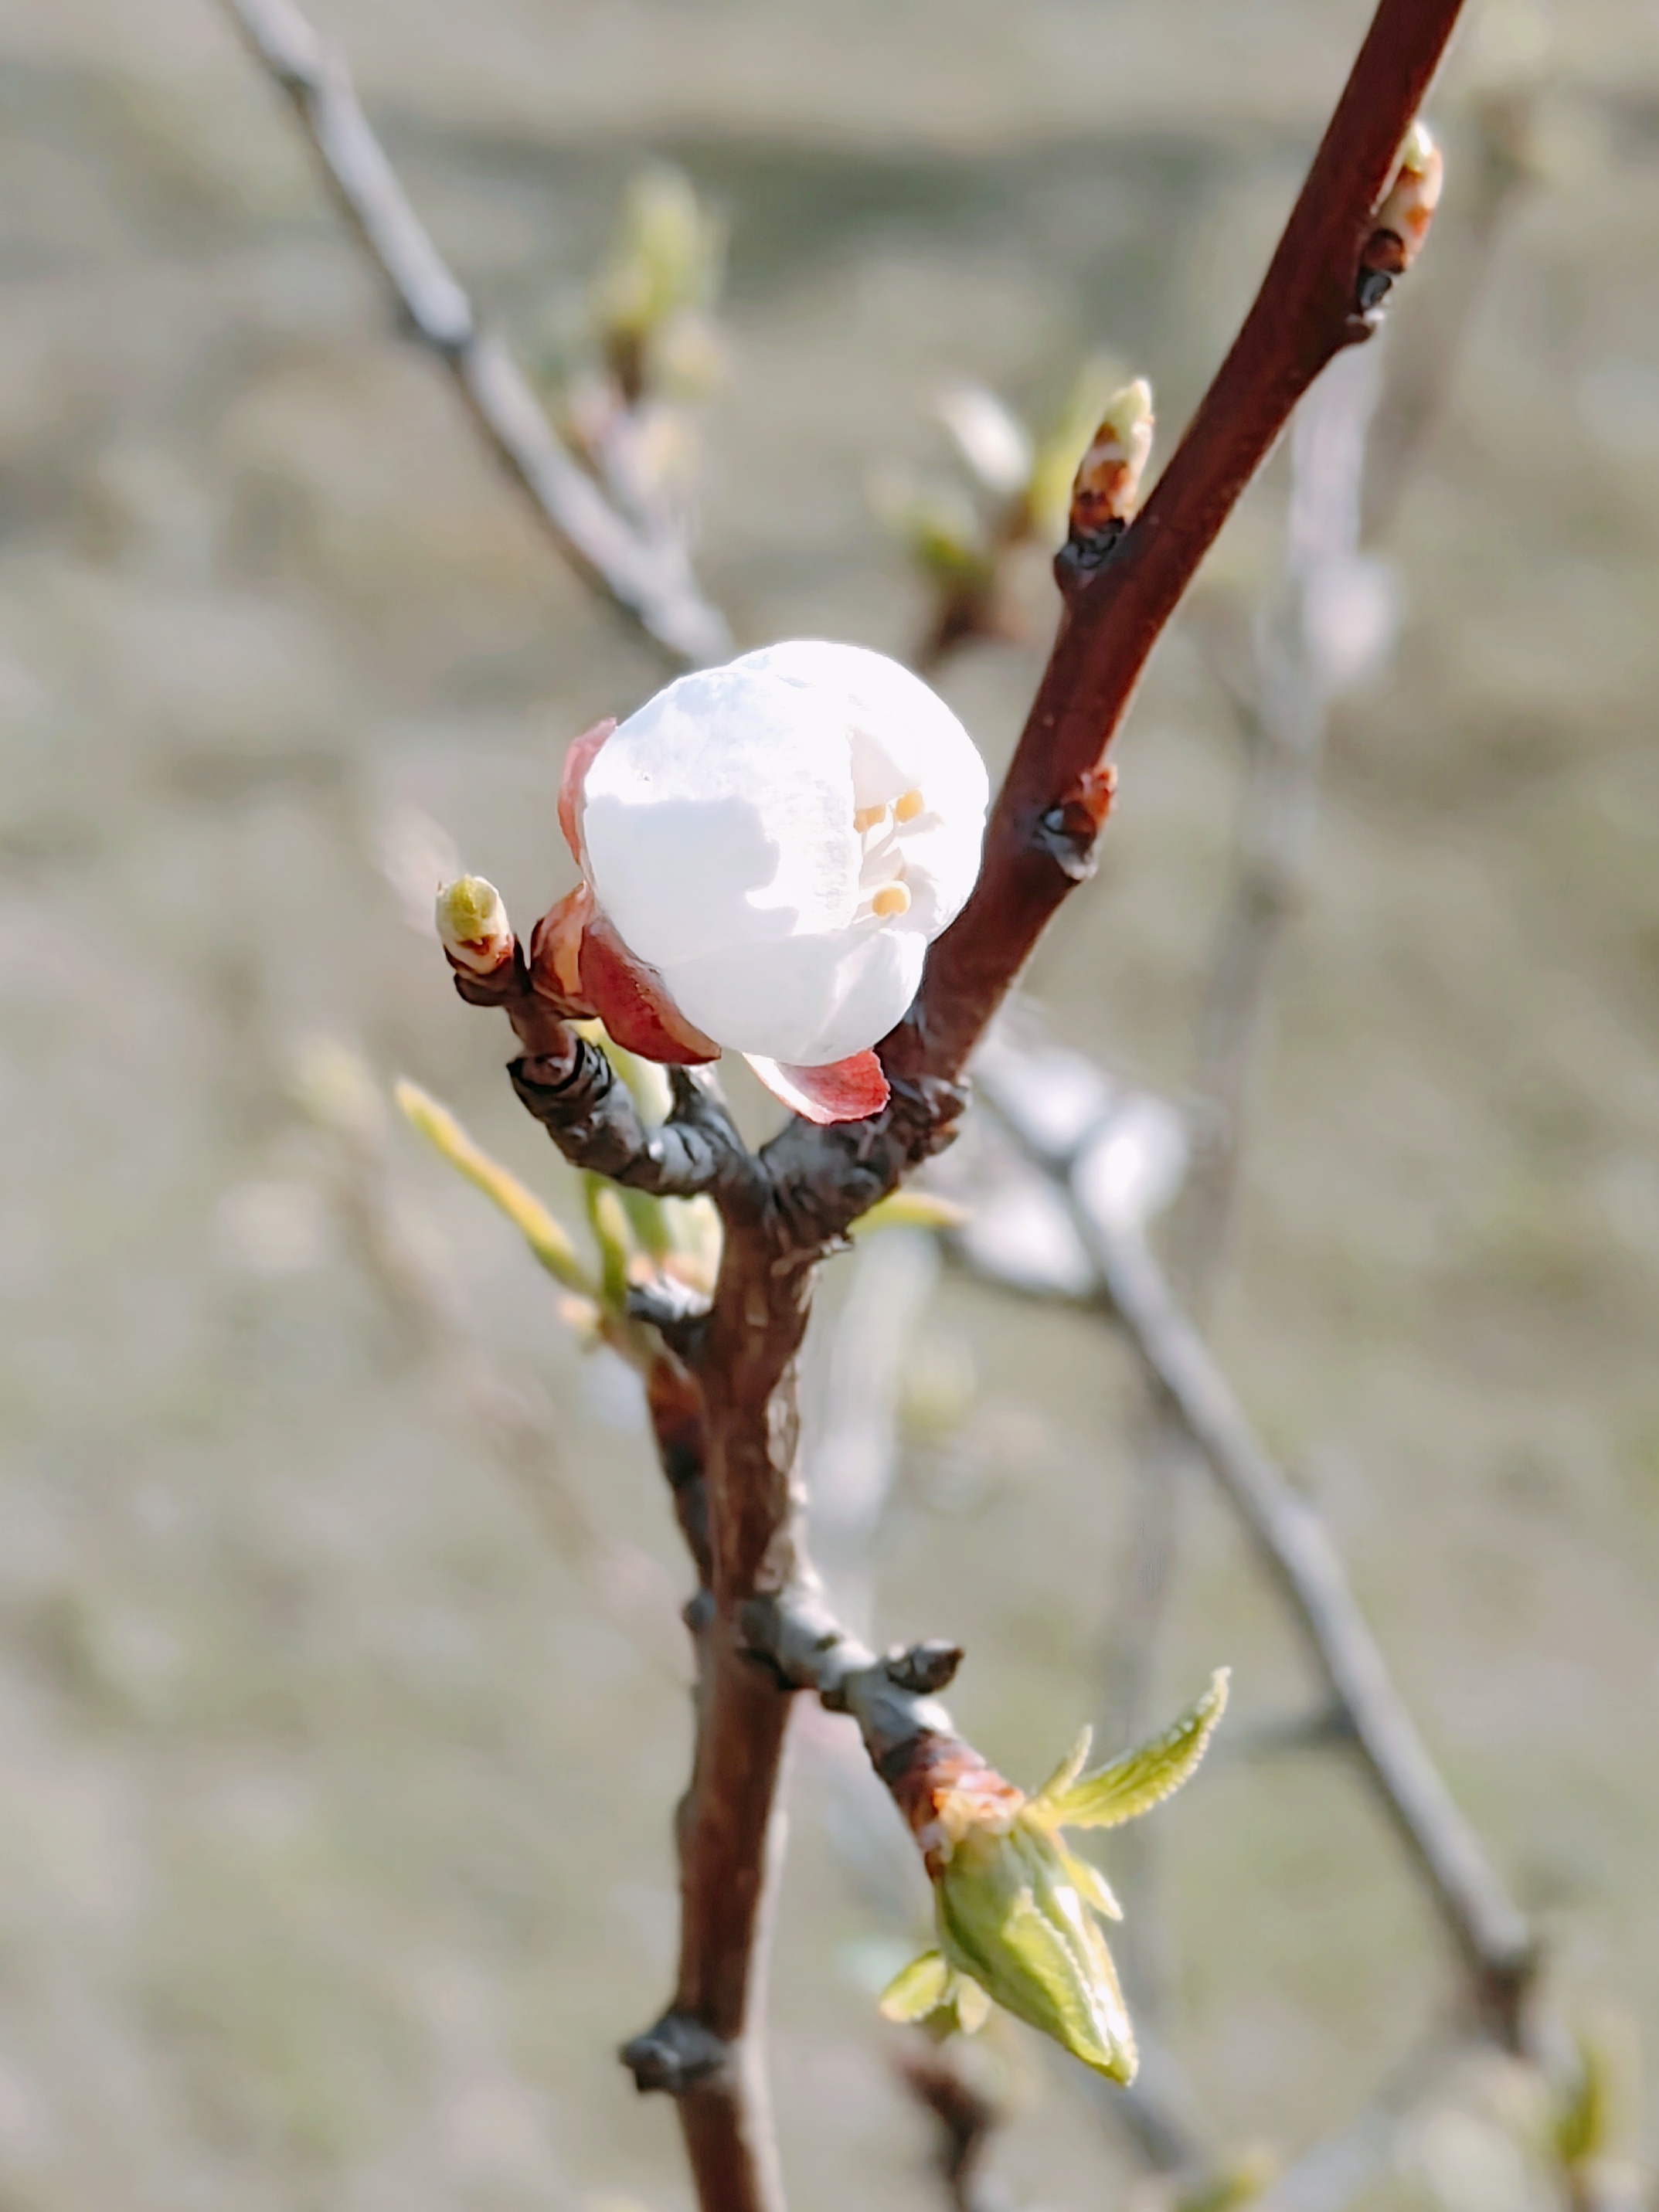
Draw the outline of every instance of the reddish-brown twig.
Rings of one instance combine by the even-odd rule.
[[[1088,874],[1102,811],[1080,803],[1122,719],[1149,655],[1228,514],[1284,428],[1297,401],[1337,351],[1370,335],[1375,316],[1358,307],[1359,268],[1373,214],[1462,9],[1462,0],[1382,0],[1255,302],[1166,471],[1108,561],[1090,573],[1060,571],[1067,598],[1060,629],[990,823],[980,882],[966,909],[933,951],[919,1004],[883,1053],[890,1066],[912,1078],[955,1075],[1066,892]]]

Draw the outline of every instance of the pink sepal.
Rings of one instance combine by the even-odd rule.
[[[688,1066],[704,1064],[718,1059],[721,1048],[688,1022],[670,996],[659,973],[632,955],[604,914],[596,906],[582,933],[580,957],[580,981],[583,992],[615,1042],[641,1057],[662,1064]]]
[[[596,1012],[583,987],[580,973],[580,944],[593,912],[591,890],[584,881],[560,900],[537,922],[532,940],[529,962],[533,988],[564,1018],[592,1018]]]
[[[558,823],[577,866],[584,866],[580,838],[581,801],[586,778],[596,754],[617,726],[615,716],[598,722],[570,742],[564,759],[557,801]]]
[[[769,1092],[800,1116],[819,1125],[861,1120],[880,1110],[887,1103],[890,1088],[874,1051],[867,1049],[834,1063],[813,1066],[791,1066],[756,1055],[744,1055],[755,1074]]]

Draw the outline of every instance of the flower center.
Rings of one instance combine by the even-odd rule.
[[[904,880],[903,832],[926,813],[926,801],[920,788],[910,788],[892,802],[856,808],[853,816],[854,829],[864,842],[860,868],[859,917],[887,922],[909,911],[913,894]]]

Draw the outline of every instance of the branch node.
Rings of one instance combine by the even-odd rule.
[[[1096,865],[1095,847],[1100,831],[1110,811],[1116,785],[1115,769],[1104,762],[1084,772],[1055,804],[1039,815],[1032,840],[1073,883],[1083,881],[1093,873]]]
[[[908,1647],[895,1646],[887,1652],[884,1663],[888,1678],[902,1689],[921,1695],[930,1695],[945,1688],[954,1678],[965,1656],[962,1648],[944,1639],[927,1639]]]
[[[1386,269],[1361,267],[1358,276],[1355,291],[1355,305],[1359,316],[1370,319],[1391,290],[1395,282],[1395,274]],[[1368,319],[1366,335],[1373,325]]]
[[[629,1316],[657,1328],[669,1345],[691,1364],[695,1364],[696,1345],[710,1310],[709,1297],[676,1278],[664,1275],[629,1287],[625,1305]]]
[[[1126,517],[1112,518],[1100,526],[1074,529],[1054,557],[1054,573],[1058,587],[1068,602],[1087,588],[1113,558],[1124,540],[1128,526]]]
[[[731,2047],[696,2016],[672,2009],[652,2027],[622,2047],[619,2058],[633,2075],[639,2093],[662,2092],[677,2097],[684,2094],[724,2069]]]

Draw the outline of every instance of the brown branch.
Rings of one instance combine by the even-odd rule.
[[[1016,1096],[982,1077],[993,1109],[1066,1196],[1079,1237],[1099,1275],[1103,1297],[1159,1392],[1236,1510],[1294,1619],[1364,1771],[1428,1888],[1465,1967],[1480,2024],[1506,2048],[1524,2052],[1531,2043],[1528,2002],[1537,1965],[1533,1936],[1437,1769],[1395,1684],[1320,1516],[1270,1458],[1219,1364],[1182,1308],[1142,1232],[1081,1201],[1070,1173],[1081,1146],[1056,1157],[1022,1118]]]
[[[969,1052],[1060,899],[1088,870],[1109,790],[1097,767],[1154,643],[1215,533],[1309,383],[1336,350],[1370,332],[1355,300],[1367,225],[1459,9],[1458,0],[1383,0],[1254,308],[1161,485],[1101,566],[1060,563],[1068,602],[1054,653],[992,821],[980,886],[956,927],[935,947],[918,1006],[884,1048],[894,1097],[872,1122],[817,1132],[794,1122],[756,1159],[705,1161],[726,1228],[725,1256],[712,1310],[684,1349],[702,1394],[709,1585],[693,1607],[702,1662],[693,1782],[679,1812],[683,1929],[678,1984],[671,2011],[625,2054],[641,2086],[674,2089],[704,2212],[776,2212],[781,2202],[756,2037],[773,1846],[773,1810],[792,1687],[807,1687],[857,1719],[878,1772],[901,1788],[939,1758],[977,1760],[929,1696],[951,1655],[920,1651],[912,1665],[878,1662],[825,1614],[799,1542],[795,1375],[817,1263],[854,1220],[911,1164],[947,1141],[963,1100],[957,1079]],[[649,1161],[649,1139],[619,1121],[568,1039],[520,997],[514,1024],[535,1015],[518,1085],[560,1143],[600,1165],[611,1142],[640,1188],[668,1188],[688,1164]],[[313,131],[326,118],[325,78],[314,69],[283,78]]]
[[[1100,566],[1085,572],[1063,552],[1057,564],[1067,599],[1056,641],[990,823],[980,881],[964,912],[933,949],[918,1005],[883,1048],[886,1065],[913,1080],[956,1075],[1061,899],[1089,872],[1103,808],[1080,804],[1124,715],[1149,655],[1229,513],[1283,429],[1297,401],[1336,352],[1371,335],[1376,315],[1357,307],[1359,271],[1370,222],[1460,13],[1462,0],[1382,0],[1253,306],[1170,465],[1138,515]]]
[[[757,2031],[773,1871],[775,1789],[793,1690],[812,1689],[829,1709],[851,1714],[884,1780],[896,1789],[921,1748],[961,1742],[932,1692],[948,1680],[962,1655],[951,1646],[928,1644],[878,1660],[830,1613],[804,1549],[795,1473],[794,1365],[806,1319],[810,1278],[775,1210],[747,1207],[728,1190],[723,1198],[727,1244],[719,1292],[695,1358],[702,1420],[680,1425],[674,1451],[703,1455],[696,1485],[706,1489],[713,1547],[701,1558],[703,1585],[688,1613],[700,1645],[697,1735],[692,1779],[677,1819],[683,1903],[678,1986],[667,2013],[622,2053],[641,2087],[674,2094],[702,2204],[725,2212],[775,2212],[781,2203]],[[664,1449],[678,1501],[690,1486]]]
[[[567,562],[677,665],[697,665],[725,657],[731,642],[725,619],[698,589],[684,541],[670,529],[637,527],[564,448],[524,376],[500,342],[480,329],[470,301],[419,219],[363,112],[343,62],[329,52],[292,0],[225,0],[256,56],[289,99],[339,204],[388,285],[410,333],[445,364],[488,443],[525,494]]]
[[[753,1163],[708,1079],[700,1071],[670,1070],[675,1110],[661,1127],[647,1129],[629,1092],[603,1052],[571,1026],[560,1005],[538,991],[521,942],[508,939],[498,967],[486,976],[451,965],[455,989],[467,1004],[505,1012],[526,1052],[509,1064],[508,1073],[522,1104],[544,1127],[568,1163],[653,1196],[691,1196],[715,1189],[725,1181],[753,1182]]]

